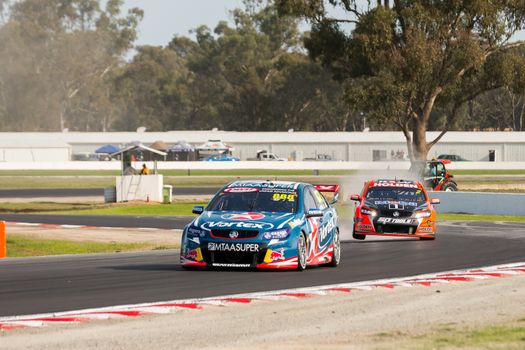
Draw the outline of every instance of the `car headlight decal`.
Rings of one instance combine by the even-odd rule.
[[[373,216],[373,217],[377,215],[377,211],[373,209],[366,207],[362,207],[360,211],[362,215],[363,214],[366,215]]]
[[[427,218],[431,216],[431,211],[427,210],[422,210],[424,211],[418,211],[415,213],[415,217],[418,218]]]
[[[263,238],[266,239],[270,240],[271,239],[285,239],[289,236],[290,232],[290,230],[288,229],[278,229],[280,230],[268,231],[263,234]]]

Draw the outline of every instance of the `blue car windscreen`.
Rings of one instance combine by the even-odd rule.
[[[207,208],[208,211],[230,211],[267,212],[280,212],[291,213],[295,212],[297,197],[296,193],[284,192],[262,192],[257,192],[235,193],[231,193],[222,192],[214,198]]]

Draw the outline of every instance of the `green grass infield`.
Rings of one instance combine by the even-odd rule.
[[[54,255],[75,254],[112,253],[121,252],[166,249],[176,248],[176,246],[163,246],[150,243],[116,243],[82,242],[62,240],[40,239],[35,239],[27,236],[19,235],[15,235],[7,238],[7,257],[26,257]]]

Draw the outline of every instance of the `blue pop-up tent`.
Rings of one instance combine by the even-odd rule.
[[[117,152],[121,149],[120,148],[112,144],[107,144],[97,149],[95,152],[96,153],[112,154]]]
[[[197,155],[194,147],[190,144],[185,141],[178,141],[177,143],[171,146],[168,150],[168,160],[181,161],[193,161],[197,160]]]

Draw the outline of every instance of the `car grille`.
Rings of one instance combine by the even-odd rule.
[[[212,252],[208,251],[209,250],[204,251],[204,259],[206,263],[212,266],[216,263],[219,264],[246,265],[246,267],[250,267],[255,268],[257,264],[262,263],[266,254],[267,249],[266,248],[257,253],[233,252],[220,252],[216,251]]]
[[[415,233],[417,229],[417,226],[403,225],[382,225],[378,224],[380,225],[376,225],[376,232],[381,233],[394,233],[411,234]]]
[[[258,236],[259,232],[254,230],[212,230],[211,232],[211,236],[215,238],[230,239],[250,239],[255,238]],[[235,237],[230,236],[230,235],[232,231],[236,231],[238,235]]]
[[[413,212],[412,211],[396,210],[384,209],[383,211],[382,209],[380,214],[381,216],[392,217],[400,217],[398,218],[408,217],[412,216]],[[394,216],[393,214],[394,212],[398,212],[399,214],[398,216]]]

